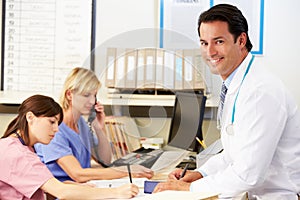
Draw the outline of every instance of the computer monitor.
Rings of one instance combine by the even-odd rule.
[[[173,110],[173,114],[170,128],[168,144],[171,146],[178,147],[178,148],[192,150],[196,152],[200,151],[201,147],[195,139],[196,136],[201,140],[203,140],[202,125],[205,107],[206,97],[202,94],[197,94],[193,92],[187,93],[189,92],[175,92],[175,102]]]

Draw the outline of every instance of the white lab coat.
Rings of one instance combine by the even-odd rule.
[[[258,65],[255,59],[241,86],[239,94],[236,103],[235,119],[233,127],[233,132],[228,132],[228,125],[231,124],[233,106],[236,95],[244,74],[252,55],[251,56],[250,52],[238,69],[229,86],[224,104],[221,133],[221,140],[225,151],[213,157],[197,170],[206,173],[207,176],[192,183],[191,186],[191,191],[207,192],[208,191],[220,193],[224,197],[232,197],[248,190],[251,199],[278,199],[282,200],[286,199],[290,200],[297,199],[296,194],[300,192],[300,114],[296,103],[287,92],[282,83],[268,72]]]

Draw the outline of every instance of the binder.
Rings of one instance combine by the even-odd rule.
[[[136,65],[137,51],[133,49],[126,49],[125,60],[126,71],[126,75],[125,88],[130,89],[136,88]]]
[[[115,86],[115,70],[116,52],[116,48],[107,48],[106,55],[106,75],[105,86],[109,88],[114,88]]]
[[[114,124],[116,137],[117,139],[117,146],[120,150],[122,157],[128,154],[128,149],[124,139],[123,134],[121,131],[121,124],[117,122],[115,123]]]
[[[155,73],[156,53],[156,49],[152,48],[147,48],[149,49],[145,49],[145,75],[144,84],[144,88],[153,89],[155,88]]]
[[[126,155],[131,152],[132,152],[131,141],[129,143],[128,137],[126,133],[124,122],[121,120],[125,117],[117,117],[111,116],[113,117],[107,117],[105,120],[105,129],[106,127],[105,135],[109,142],[111,146],[112,152],[112,161],[113,161],[122,157]],[[139,143],[139,139],[134,138],[138,141]],[[137,147],[140,148],[140,145]]]
[[[138,49],[137,52],[137,57],[136,74],[136,88],[140,88],[142,89],[144,88],[145,72],[145,49]]]
[[[117,48],[116,64],[115,73],[115,88],[124,88],[125,86],[126,73],[125,72],[125,49],[123,48]]]
[[[108,139],[112,152],[112,160],[118,159],[117,158],[116,154],[117,155],[114,145],[114,144],[112,140],[112,134],[113,128],[112,130],[111,122],[109,121],[105,121],[105,131],[106,129],[105,134],[107,139]]]
[[[175,63],[174,65],[175,57],[175,53],[174,51],[170,51],[166,50],[164,53],[164,67],[163,85],[165,89],[167,89],[171,90],[175,89],[174,84],[174,69]]]
[[[160,89],[164,88],[163,85],[164,69],[164,50],[162,49],[156,49],[156,75],[155,79],[156,79],[155,83],[155,87],[156,89]]]
[[[205,73],[205,64],[198,49],[194,49],[194,63],[195,61],[194,70],[194,81],[193,85],[194,89],[203,89],[204,91],[205,87],[204,75]]]
[[[194,55],[194,50],[192,49],[184,49],[183,52],[183,89],[188,89],[186,90],[194,89],[194,73],[197,72],[195,68]]]
[[[110,122],[108,123],[110,135],[113,146],[113,155],[114,159],[118,159],[118,158],[122,157],[122,153],[120,148],[119,147],[119,143],[116,133],[115,126],[115,122]]]
[[[183,88],[183,50],[176,50],[175,53],[175,69],[174,73],[175,79],[175,90],[182,90]]]

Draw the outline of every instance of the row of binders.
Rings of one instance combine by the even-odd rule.
[[[154,89],[177,90],[192,90],[205,89],[204,72],[205,68],[200,55],[199,49],[187,49],[169,50],[158,48],[143,48],[137,49],[115,48],[107,48],[106,57],[106,77],[105,84],[107,88],[126,89]]]
[[[105,130],[106,128],[105,134],[110,144],[112,151],[112,162],[117,159],[123,157],[129,153],[141,147],[139,137],[131,137],[133,136],[127,133],[128,129],[125,124],[129,119],[125,117],[119,117],[109,116],[111,117],[106,117],[105,122]]]

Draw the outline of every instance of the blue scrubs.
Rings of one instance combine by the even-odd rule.
[[[78,124],[80,135],[66,125],[65,123],[61,123],[59,127],[59,131],[55,135],[53,139],[48,145],[38,144],[34,145],[37,154],[40,158],[42,162],[46,164],[49,169],[57,179],[61,181],[72,180],[62,169],[56,162],[56,160],[65,156],[71,155],[75,156],[81,165],[82,168],[90,168],[91,166],[90,162],[91,154],[91,145],[89,137],[90,136],[90,132],[89,128],[84,119],[80,117]]]

